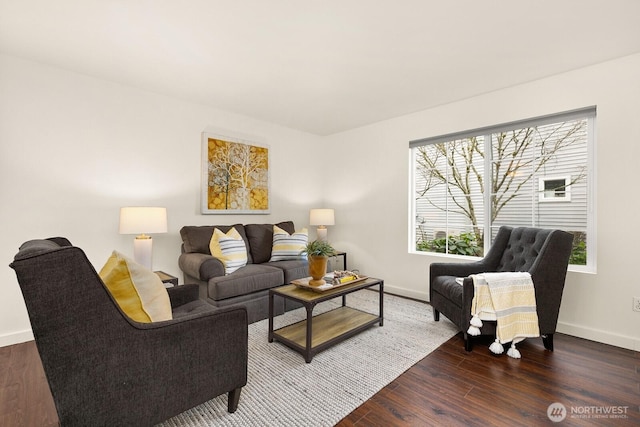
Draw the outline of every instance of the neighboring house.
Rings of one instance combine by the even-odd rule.
[[[457,147],[428,145],[418,148],[428,155],[434,167],[428,168],[415,162],[415,217],[416,243],[472,231],[474,226],[469,216],[474,215],[476,224],[481,229],[488,213],[483,207],[484,198],[483,185],[496,189],[500,207],[499,212],[490,225],[494,234],[501,225],[518,226],[531,226],[563,229],[584,237],[587,232],[588,179],[587,175],[588,153],[587,119],[523,129],[501,134],[504,138],[502,155],[498,153],[497,144],[498,134],[493,134],[491,145],[493,153],[490,160],[491,175],[487,177],[484,153],[484,137],[468,138],[454,141]],[[528,131],[530,144],[518,154],[514,154],[524,139],[522,135]],[[468,183],[468,196],[455,184],[445,185],[445,181],[451,183],[457,180]],[[473,144],[477,151],[470,149]]]

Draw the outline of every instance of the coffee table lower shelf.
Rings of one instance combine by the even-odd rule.
[[[381,321],[381,317],[352,308],[344,306],[312,317],[312,326],[313,332],[311,344],[311,348],[307,349],[306,337],[307,333],[307,321],[305,320],[281,328],[273,332],[273,339],[281,342],[304,356],[308,362],[314,355],[333,345],[346,339]]]

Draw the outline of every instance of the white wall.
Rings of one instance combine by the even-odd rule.
[[[388,291],[428,300],[428,268],[430,263],[449,258],[408,253],[409,180],[408,142],[412,140],[564,111],[597,104],[597,208],[598,274],[569,273],[563,299],[558,330],[573,335],[640,351],[640,313],[632,311],[632,296],[640,296],[640,281],[634,278],[637,253],[638,160],[640,156],[640,128],[637,123],[640,116],[640,55],[634,55],[575,71],[356,129],[326,138],[338,164],[342,160],[344,166],[331,175],[326,196],[327,205],[336,207],[336,225],[329,234],[337,237],[333,244],[349,251],[350,266],[384,279]]]
[[[320,204],[321,190],[309,192],[308,179],[314,177],[304,163],[310,148],[317,146],[318,137],[290,130],[236,115],[6,56],[0,56],[0,192],[2,203],[0,210],[0,279],[0,346],[32,339],[28,317],[14,272],[8,266],[21,243],[29,239],[63,235],[85,250],[96,269],[101,268],[111,251],[116,249],[132,256],[134,235],[118,235],[119,207],[130,205],[160,205],[168,208],[169,233],[154,236],[154,267],[181,277],[177,262],[181,240],[178,232],[182,225],[223,224],[277,221],[291,219],[299,226],[308,226],[308,208]],[[270,146],[271,166],[271,215],[199,215],[201,132],[227,129],[241,136],[257,137]]]

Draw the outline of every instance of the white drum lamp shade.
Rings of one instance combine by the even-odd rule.
[[[167,217],[166,208],[162,207],[124,207],[120,209],[119,234],[137,234],[134,243],[134,260],[138,263],[152,270],[152,239],[147,233],[167,233]]]
[[[317,239],[321,241],[327,241],[327,230],[326,226],[331,225],[335,225],[335,220],[334,209],[310,209],[310,225],[317,225]]]

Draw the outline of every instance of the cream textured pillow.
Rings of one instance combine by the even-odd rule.
[[[154,322],[172,319],[171,305],[167,291],[163,283],[156,274],[118,252],[114,251],[101,270],[99,275],[122,310],[133,320],[144,323]]]
[[[302,260],[306,259],[306,255],[302,254],[308,242],[308,232],[306,228],[304,228],[300,231],[295,232],[291,235],[286,231],[274,225],[272,253],[270,261],[295,260]]]
[[[225,265],[225,275],[230,274],[247,264],[247,252],[244,240],[236,229],[233,226],[226,234],[217,228],[215,228],[210,243],[210,250],[212,255],[220,260]]]

